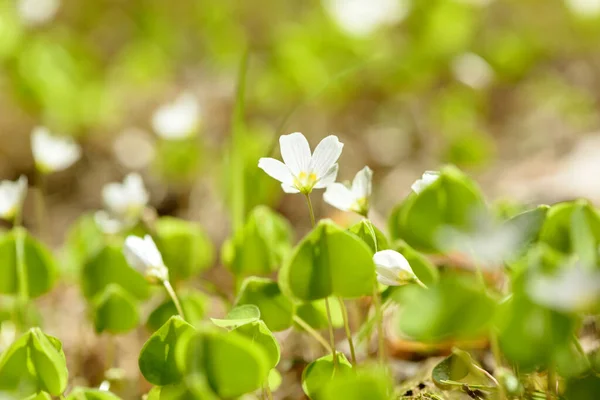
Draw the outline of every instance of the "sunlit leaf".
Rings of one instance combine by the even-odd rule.
[[[291,326],[295,308],[291,300],[281,293],[277,282],[267,278],[249,277],[242,283],[238,297],[236,301],[236,305],[251,304],[256,305],[260,310],[260,317],[272,331],[279,331],[287,329]]]

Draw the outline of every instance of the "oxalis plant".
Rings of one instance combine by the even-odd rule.
[[[600,213],[591,203],[581,200],[531,207],[488,205],[476,183],[452,165],[425,172],[389,215],[387,227],[377,226],[369,219],[374,172],[364,166],[348,184],[336,182],[343,145],[336,136],[324,137],[311,154],[309,143],[300,132],[279,137],[282,161],[261,157],[257,167],[281,183],[282,191],[304,197],[311,230],[294,245],[294,229],[284,217],[262,204],[245,212],[221,250],[221,261],[234,278],[233,293],[219,293],[212,285],[192,286],[190,281],[214,263],[214,250],[202,227],[192,222],[156,214],[141,175],[133,173],[102,188],[103,209],[81,216],[71,229],[61,259],[63,279],[77,283],[86,302],[88,320],[102,340],[105,373],[97,387],[77,387],[78,377],[70,376],[60,339],[43,332],[43,317],[36,312],[35,298],[51,290],[60,272],[52,252],[23,228],[23,207],[29,187],[26,177],[0,183],[0,216],[13,226],[0,237],[0,292],[12,299],[1,318],[0,394],[9,399],[116,399],[128,379],[120,361],[119,336],[146,326],[147,339],[139,351],[139,371],[152,386],[145,399],[298,398],[297,386],[312,400],[357,399],[596,399],[600,390],[600,364],[595,327],[600,304]],[[69,167],[81,156],[78,145],[39,129],[33,136],[52,144],[34,151],[42,175]],[[361,218],[349,228],[315,215],[311,199],[321,190],[325,202],[341,211],[355,213]],[[399,351],[432,357],[411,380],[393,358]],[[219,313],[208,306],[208,292],[224,301],[226,313]],[[304,352],[297,352],[290,337],[300,338]],[[43,148],[52,148],[53,156],[43,155]]]

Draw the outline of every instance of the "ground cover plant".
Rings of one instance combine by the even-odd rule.
[[[289,364],[276,333],[294,331],[311,339],[316,347],[313,358],[304,360],[299,384],[310,399],[386,399],[413,398],[441,399],[465,396],[477,399],[593,398],[598,392],[598,352],[585,352],[579,338],[594,328],[594,314],[598,312],[600,289],[599,253],[600,213],[590,202],[578,200],[508,212],[490,207],[476,182],[451,164],[423,174],[387,218],[387,226],[376,226],[369,218],[373,173],[367,165],[348,184],[338,182],[338,163],[345,146],[334,134],[323,138],[313,151],[304,135],[298,132],[279,137],[281,160],[263,156],[255,167],[281,183],[281,190],[304,197],[311,230],[295,244],[290,223],[272,209],[261,205],[247,212],[222,251],[223,262],[237,282],[225,317],[211,316],[205,293],[184,283],[209,265],[215,253],[200,225],[172,217],[160,217],[150,208],[143,180],[138,174],[128,174],[121,183],[107,184],[102,191],[105,209],[80,217],[69,238],[78,258],[75,272],[87,304],[89,318],[97,333],[112,337],[133,330],[142,323],[138,306],[164,290],[164,302],[156,304],[144,323],[151,333],[139,351],[138,370],[153,387],[146,395],[148,399],[276,398]],[[55,286],[59,270],[54,254],[22,226],[23,203],[28,191],[27,177],[0,183],[0,212],[14,226],[0,237],[1,292],[13,298],[2,325],[3,336],[11,338],[0,358],[0,390],[11,398],[117,399],[110,389],[120,381],[118,367],[108,364],[100,387],[72,387],[60,339],[46,334],[40,327],[33,300]],[[386,341],[391,334],[426,346],[445,346],[447,354],[428,369],[426,383],[411,388],[395,378]],[[40,176],[67,168],[82,155],[78,144],[39,128],[32,133],[32,148]],[[315,215],[311,198],[320,194],[330,206],[362,216],[353,226],[343,226]]]
[[[51,399],[432,400],[600,400],[600,184],[600,125],[599,102],[600,0],[305,0],[301,1],[155,0],[0,0],[0,400]]]

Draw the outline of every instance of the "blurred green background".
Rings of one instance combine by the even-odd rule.
[[[259,156],[278,156],[278,135],[301,130],[314,147],[323,136],[336,133],[345,144],[340,163],[339,181],[348,180],[366,164],[375,171],[372,220],[382,228],[390,209],[408,194],[411,183],[425,171],[451,162],[476,178],[491,201],[541,203],[584,197],[600,201],[600,145],[598,100],[600,95],[600,0],[271,0],[249,1],[219,0],[0,0],[0,179],[14,179],[23,173],[35,180],[29,138],[32,128],[43,124],[55,132],[76,137],[83,147],[83,158],[74,167],[48,177],[45,186],[50,232],[44,239],[59,247],[70,224],[82,213],[101,208],[101,188],[106,182],[119,181],[131,170],[142,172],[158,213],[201,222],[217,247],[231,234],[232,135],[239,71],[246,54],[246,86],[238,148],[243,150],[246,211],[261,203],[280,210],[301,233],[309,228],[302,196],[284,196],[277,183],[256,167]],[[200,123],[191,138],[168,140],[155,133],[151,122],[156,110],[184,93],[192,94],[200,104]],[[66,345],[77,340],[77,330],[64,328],[86,317],[76,288],[69,287],[43,300],[43,309],[72,311],[55,315],[48,330],[57,332]],[[343,222],[352,217],[335,211],[314,194],[316,214]],[[35,232],[33,195],[26,203],[25,224]],[[81,364],[93,365],[101,355],[87,352]],[[136,337],[124,338],[122,348],[139,348]],[[136,372],[136,354],[131,355],[127,370]],[[86,338],[89,350],[99,341],[90,334]]]

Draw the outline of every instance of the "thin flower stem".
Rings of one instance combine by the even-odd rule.
[[[265,385],[265,390],[267,395],[267,399],[269,400],[273,400],[272,392],[271,392],[268,381],[267,382]]]
[[[314,212],[309,193],[305,195],[306,198],[310,216],[311,221],[311,225],[314,229],[315,223],[316,225],[315,219]]]
[[[326,352],[332,352],[332,349],[326,340],[314,329],[305,321],[301,318],[294,314],[293,318],[294,322],[300,326],[308,333],[328,351]]]
[[[385,341],[383,323],[383,314],[381,304],[381,297],[378,286],[377,280],[374,285],[373,298],[373,304],[375,311],[375,317],[377,322],[378,352],[379,361],[383,366],[386,360],[385,353]],[[375,254],[378,250],[378,243],[373,224],[369,219],[365,219],[368,228],[373,240]]]
[[[335,346],[335,339],[333,326],[330,307],[329,300],[328,298],[325,298],[326,311],[327,315],[328,322],[329,328],[330,343],[334,366],[335,369],[337,369],[338,362],[337,358],[337,354]]]
[[[334,330],[331,316],[331,312],[328,298],[325,298],[325,302],[329,329],[330,343],[334,366],[337,370],[337,365],[338,363],[336,351],[335,347],[335,343]],[[316,223],[315,220],[314,212],[310,196],[307,192],[305,195],[307,202],[312,227],[314,228]]]
[[[415,282],[416,284],[425,289],[429,289],[428,288],[420,279],[416,279]]]
[[[343,299],[340,297],[338,297],[338,301],[340,305],[346,334],[349,345],[351,355],[351,359],[352,365],[356,365],[356,357],[352,334],[349,324],[348,312]]]
[[[186,318],[183,309],[175,292],[173,288],[168,280],[164,280],[163,283],[164,287],[174,303],[178,313],[185,321]]]
[[[549,399],[553,399],[557,398],[558,390],[557,392],[558,383],[555,369],[553,365],[548,366],[547,377],[547,389],[548,397]]]
[[[19,317],[21,324],[27,325],[27,306],[29,299],[28,272],[26,267],[25,258],[25,240],[26,232],[22,225],[22,207],[17,210],[14,221],[15,245],[15,251],[18,281],[18,307]]]

